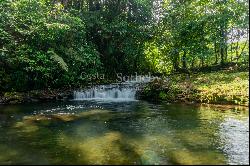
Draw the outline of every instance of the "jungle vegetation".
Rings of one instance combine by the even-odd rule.
[[[232,64],[248,67],[249,59],[249,45],[248,41],[249,19],[249,2],[245,0],[0,0],[0,91],[25,91],[39,89],[70,87],[76,87],[87,83],[89,76],[99,73],[112,78],[118,73],[129,74],[136,72],[140,74],[150,73],[160,75],[187,72],[191,73],[201,69],[206,71],[210,68]]]

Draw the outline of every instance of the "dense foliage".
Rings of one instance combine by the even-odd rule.
[[[248,64],[249,59],[248,48],[248,0],[222,0],[215,1],[201,0],[75,0],[0,0],[0,7],[0,91],[23,91],[27,90],[78,86],[86,83],[98,73],[110,78],[117,73],[130,74],[137,72],[142,74],[150,72],[161,74],[170,73],[174,71],[185,71],[206,66],[221,65],[231,62]]]

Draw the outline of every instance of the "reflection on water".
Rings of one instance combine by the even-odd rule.
[[[229,159],[229,163],[234,165],[239,164],[245,164],[249,163],[249,157],[248,159],[249,153],[249,135],[245,133],[247,132],[245,131],[249,131],[249,119],[242,120],[238,120],[231,117],[230,118],[226,118],[224,122],[222,123],[220,127],[220,131],[221,139],[224,144],[222,147],[223,151],[227,154]]]
[[[0,164],[249,164],[249,123],[248,110],[235,108],[226,109],[195,106],[179,105],[155,104],[139,101],[114,103],[90,101],[83,101],[79,102],[67,102],[6,106],[0,106]]]

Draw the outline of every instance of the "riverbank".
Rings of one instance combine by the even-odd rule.
[[[61,89],[58,89],[54,90],[36,90],[25,92],[6,92],[1,95],[0,96],[0,104],[18,104],[22,103],[39,102],[55,101],[62,100],[67,100],[73,98],[73,90],[67,89],[68,90]]]
[[[233,71],[226,70],[224,71],[220,71],[208,73],[186,74],[175,74],[171,76],[167,77],[163,79],[156,79],[149,83],[136,94],[137,99],[160,102],[179,103],[193,104],[198,103],[212,104],[233,105],[248,106],[249,102],[249,72],[245,72]],[[34,102],[44,102],[51,101],[66,100],[73,99],[73,89],[69,89],[65,89],[47,90],[35,90],[27,92],[5,92],[0,95],[0,104],[14,104]]]
[[[227,70],[223,71],[220,71],[208,73],[186,74],[179,74],[167,77],[164,79],[160,79],[154,80],[148,84],[138,93],[138,97],[143,100],[158,101],[176,102],[193,103],[221,104],[228,104],[237,105],[248,106],[249,102],[249,72],[240,72],[234,71]]]

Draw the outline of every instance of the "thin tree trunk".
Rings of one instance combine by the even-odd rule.
[[[238,62],[238,61],[239,57],[238,59],[239,55],[238,49],[239,47],[239,42],[237,40],[236,47],[236,62]]]
[[[220,46],[220,50],[221,60],[221,65],[223,65],[225,63],[224,58],[224,51],[223,46]]]
[[[224,65],[226,60],[227,54],[227,33],[225,32],[226,28],[225,22],[224,24],[221,28],[221,32],[220,45],[220,49],[221,61],[221,65]]]
[[[224,61],[227,62],[228,54],[228,47],[226,43],[225,47],[225,51],[224,49],[225,53],[225,57]]]
[[[215,64],[218,64],[218,56],[217,49],[216,42],[214,42],[214,46],[215,60]]]
[[[248,41],[247,39],[242,49],[240,55],[239,53],[239,58],[238,58],[239,60],[242,55],[248,42]]]
[[[231,52],[230,50],[231,56],[230,58],[232,63],[233,60],[233,55],[232,57],[233,53],[233,43],[231,43]]]

